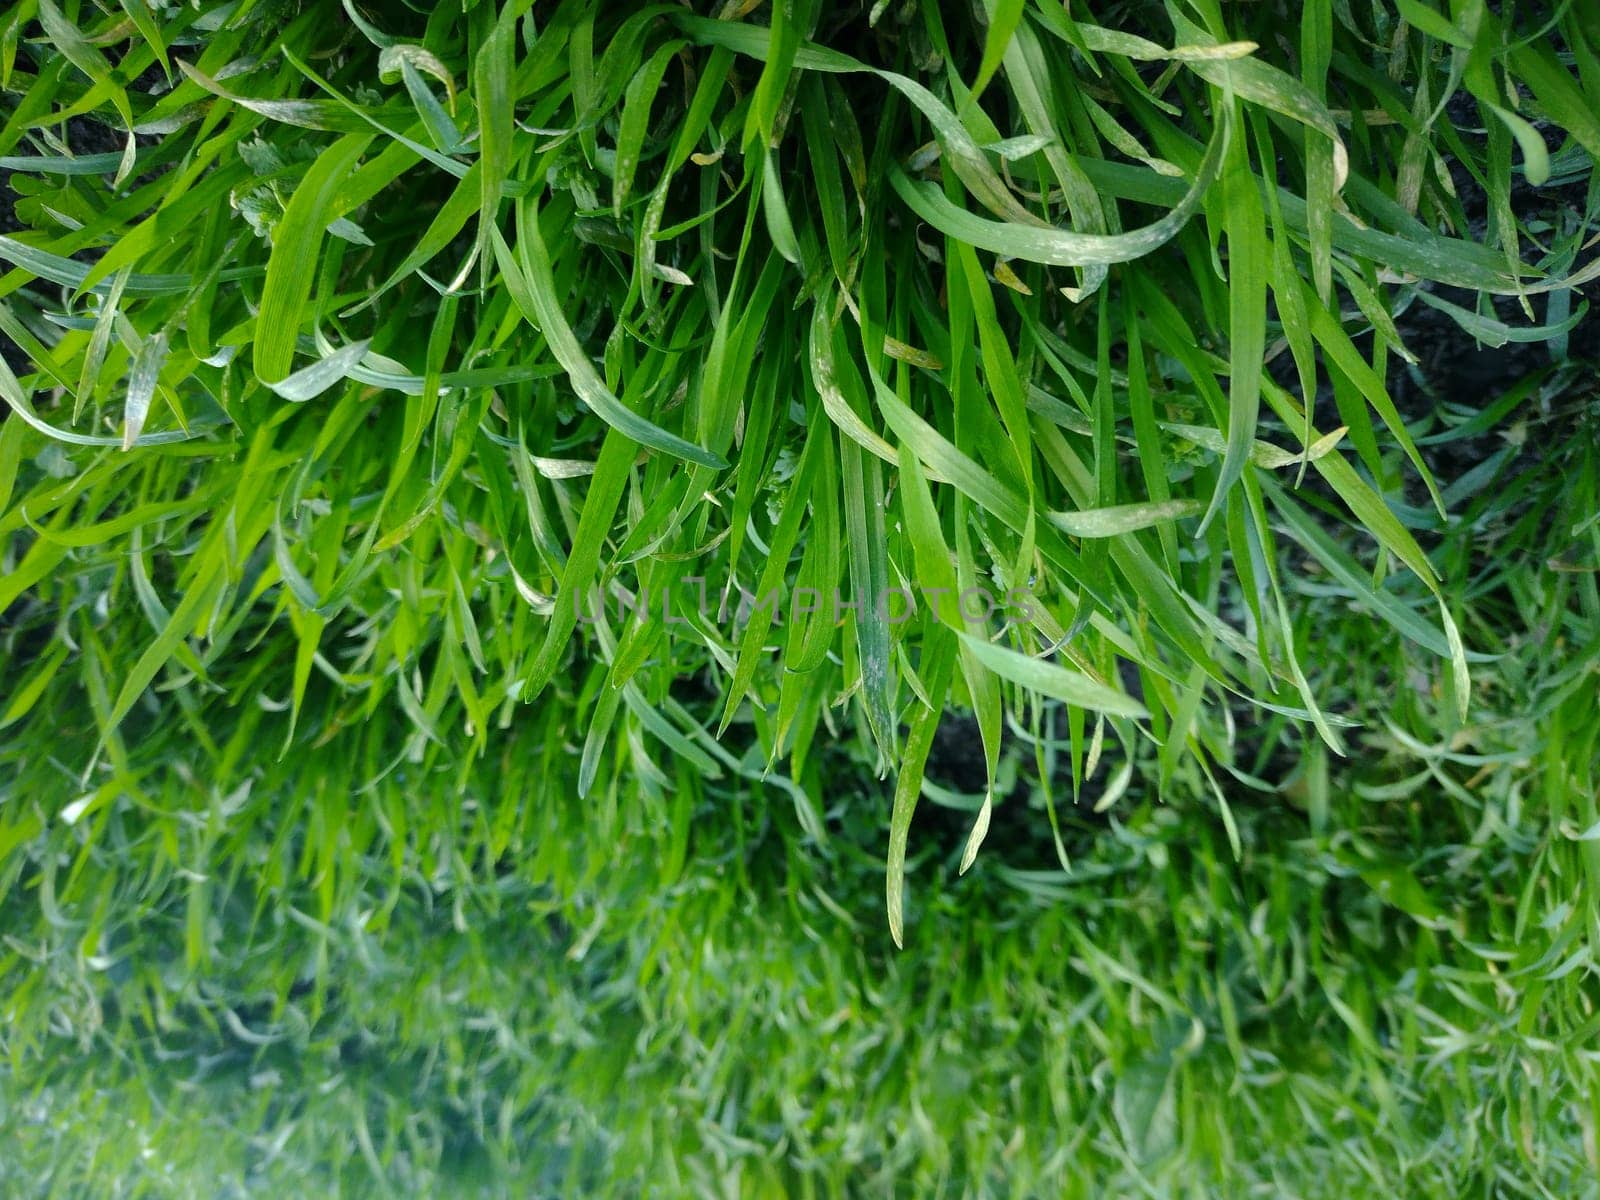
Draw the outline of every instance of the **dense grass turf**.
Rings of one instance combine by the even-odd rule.
[[[0,242],[0,1015],[0,1185],[20,1194],[239,1194],[265,1189],[602,1195],[1595,1195],[1599,1163],[1600,402],[1594,382],[1600,24],[1590,5],[1278,4],[589,4],[101,6],[25,0],[0,19],[0,156],[12,209]]]

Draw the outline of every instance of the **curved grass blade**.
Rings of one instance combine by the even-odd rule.
[[[983,664],[998,675],[1031,691],[1086,709],[1129,718],[1149,718],[1149,712],[1143,705],[1124,693],[1074,671],[961,632],[962,642]]]
[[[532,209],[523,205],[518,211],[518,246],[515,256],[496,227],[490,229],[490,240],[509,293],[525,318],[543,333],[552,354],[565,370],[578,396],[607,424],[642,445],[684,460],[720,471],[729,463],[721,456],[665,430],[627,408],[607,388],[572,331],[556,295],[552,268]]]
[[[940,709],[920,704],[912,719],[896,779],[886,859],[886,907],[890,932],[896,946],[903,949],[905,864],[911,822],[921,790],[925,767],[941,715]],[[943,696],[955,656],[956,640],[940,630],[927,647],[922,679],[930,695]]]
[[[358,162],[372,140],[369,134],[351,134],[339,140],[312,163],[293,195],[278,225],[256,323],[254,358],[256,374],[264,383],[281,382],[290,372],[298,331],[305,318],[320,249],[337,189]]]
[[[1209,188],[1217,180],[1230,133],[1231,119],[1222,120],[1189,189],[1167,215],[1142,228],[1118,234],[1086,234],[1013,222],[999,222],[979,217],[954,204],[931,184],[911,181],[898,166],[890,170],[890,181],[896,192],[919,217],[952,238],[1007,257],[1056,266],[1107,265],[1135,260],[1154,251],[1175,236],[1197,209]]]

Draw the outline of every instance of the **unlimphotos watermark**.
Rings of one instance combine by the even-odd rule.
[[[730,580],[714,590],[705,576],[686,576],[675,587],[613,593],[609,603],[596,591],[573,599],[576,618],[580,624],[592,625],[612,610],[620,623],[631,616],[646,620],[657,614],[665,625],[717,624],[744,627],[759,613],[774,626],[822,614],[836,625],[848,614],[873,617],[894,626],[913,620],[924,605],[934,610],[953,601],[962,619],[985,622],[998,616],[1026,623],[1034,617],[1033,593],[1024,587],[999,591],[980,585],[959,589],[918,584],[883,589],[873,596],[847,597],[841,589],[775,587],[761,596]]]

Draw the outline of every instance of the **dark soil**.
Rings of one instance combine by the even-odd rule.
[[[1028,773],[1020,773],[1016,784],[1004,795],[996,794],[983,851],[996,854],[1007,866],[1024,870],[1059,869],[1052,843],[1048,816],[1043,806],[1029,803],[1037,781]],[[925,768],[925,778],[941,788],[981,797],[988,784],[978,721],[966,711],[946,710],[939,724]],[[1077,805],[1073,803],[1068,761],[1063,757],[1051,783],[1062,840],[1070,856],[1084,856],[1110,816],[1092,811],[1111,773],[1104,766],[1083,785]],[[969,836],[976,813],[935,803],[924,798],[918,805],[913,824],[913,843],[938,847],[939,854],[958,860]]]
[[[64,139],[74,154],[81,155],[122,152],[127,134],[92,118],[80,116],[65,121]],[[16,213],[18,196],[12,185],[12,175],[0,172],[0,234],[9,234],[25,228]],[[12,340],[0,333],[0,355],[15,374],[23,374],[32,371],[31,361]],[[148,92],[165,87],[165,76],[158,65],[152,64],[132,82],[129,91]],[[29,62],[26,43],[19,47],[19,64],[31,69],[37,65]],[[136,140],[142,147],[153,144],[159,139],[150,135],[137,135]],[[26,147],[19,146],[4,150],[9,156],[29,153]],[[109,56],[114,62],[117,56],[115,47],[110,47]],[[0,419],[4,419],[6,410],[0,410]]]

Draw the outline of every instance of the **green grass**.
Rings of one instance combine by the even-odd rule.
[[[1592,1195],[1600,1169],[1595,946],[1600,935],[1600,407],[1588,310],[1600,200],[1600,27],[1588,7],[1314,3],[733,5],[93,5],[24,0],[0,20],[0,162],[16,200],[0,254],[0,858],[0,1185],[19,1194],[242,1195],[271,1187],[361,1194]],[[1487,385],[1464,365],[1475,340],[1506,355]],[[874,604],[890,588],[920,593],[910,613]],[[985,616],[957,596],[1005,598]]]

